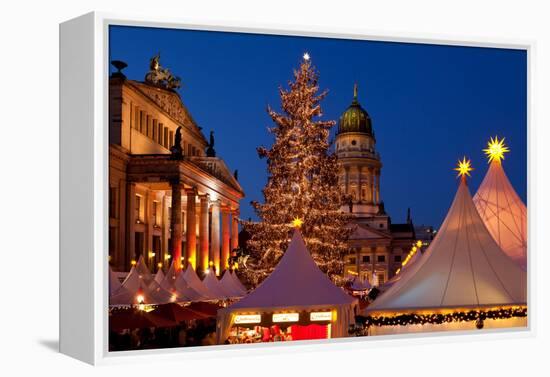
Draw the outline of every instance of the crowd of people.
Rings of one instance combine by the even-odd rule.
[[[156,328],[126,329],[121,332],[110,331],[109,339],[109,351],[119,351],[177,347],[181,347],[207,345],[212,345],[216,344],[216,320],[213,316],[212,318],[182,322],[178,326],[163,328]]]

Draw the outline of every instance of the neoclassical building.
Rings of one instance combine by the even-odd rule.
[[[384,205],[380,193],[381,174],[382,164],[380,155],[376,150],[376,140],[371,118],[368,113],[361,105],[358,100],[357,84],[355,85],[352,103],[340,117],[335,142],[336,153],[339,161],[339,183],[342,191],[347,195],[349,203],[341,209],[347,212],[351,212],[354,218],[353,223],[355,230],[349,240],[350,252],[345,259],[344,275],[351,275],[358,274],[372,282],[375,275],[380,284],[390,279],[401,266],[401,262],[405,259],[415,241],[415,233],[409,210],[407,217],[407,222],[403,224],[393,224],[389,215],[385,212]]]
[[[127,65],[119,60],[112,63],[119,70],[111,75],[109,83],[109,255],[111,264],[116,271],[127,271],[142,255],[152,271],[169,266],[173,260],[179,268],[191,264],[200,274],[213,265],[218,275],[227,268],[230,251],[238,246],[238,228],[239,202],[244,196],[243,189],[222,159],[216,156],[212,132],[208,141],[175,90],[179,85],[179,79],[160,66],[158,55],[151,60],[150,70],[143,81],[128,80],[120,71]]]

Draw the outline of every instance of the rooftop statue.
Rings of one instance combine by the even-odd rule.
[[[206,153],[207,157],[216,157],[216,153],[214,147],[214,132],[212,131],[210,131],[210,135],[208,147]]]
[[[182,133],[182,128],[180,125],[177,129],[175,134],[174,145],[172,145],[170,149],[171,153],[171,159],[179,160],[183,159],[183,149],[181,145],[182,138],[181,131]]]
[[[181,84],[181,79],[171,73],[169,69],[163,68],[160,64],[160,53],[151,58],[150,63],[149,71],[145,77],[145,82],[171,90],[180,88]]]

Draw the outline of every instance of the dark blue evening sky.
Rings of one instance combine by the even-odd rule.
[[[521,198],[526,201],[527,145],[526,51],[514,50],[312,38],[130,27],[112,27],[110,35],[110,59],[124,60],[129,65],[124,72],[129,79],[143,80],[151,57],[160,51],[161,64],[182,78],[183,86],[179,91],[183,101],[205,134],[215,130],[217,152],[231,169],[239,169],[239,180],[247,195],[241,203],[241,218],[255,217],[248,202],[263,199],[261,191],[266,181],[266,162],[257,158],[256,147],[260,145],[270,146],[273,140],[267,130],[272,124],[266,112],[267,104],[279,109],[278,85],[286,85],[292,77],[292,70],[299,66],[303,53],[307,51],[320,74],[320,87],[330,91],[323,103],[324,119],[336,120],[351,102],[354,81],[359,85],[359,101],[371,116],[382,161],[381,194],[393,222],[405,221],[407,206],[411,208],[414,223],[440,226],[455,193],[458,182],[454,170],[457,159],[465,155],[471,158],[475,169],[469,182],[473,195],[481,182],[488,166],[482,151],[490,135],[504,136],[511,150],[504,162],[506,173]]]

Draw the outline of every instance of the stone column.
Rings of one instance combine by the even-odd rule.
[[[212,261],[217,274],[219,275],[220,267],[220,200],[216,200],[211,202],[211,222],[210,245],[210,261]]]
[[[196,270],[196,263],[197,259],[196,254],[197,245],[196,234],[196,189],[192,188],[193,189],[186,190],[187,195],[186,228],[186,246],[185,265],[191,264],[192,268]]]
[[[149,254],[153,249],[153,239],[154,219],[152,215],[152,211],[154,195],[152,190],[147,190],[145,197],[145,222],[146,220],[145,229],[145,253],[144,257],[146,262],[148,266],[151,271],[155,271],[156,266],[154,265],[155,259],[154,257],[150,257]]]
[[[364,199],[362,196],[362,172],[363,168],[362,166],[358,166],[358,179],[357,177],[358,185],[358,201],[360,202]]]
[[[370,175],[370,170],[367,166],[365,179],[366,191],[366,197],[363,199],[368,203],[372,202],[371,201],[371,194]]]
[[[377,204],[380,203],[380,172],[381,171],[377,170],[376,175],[376,198]]]
[[[168,250],[169,240],[170,224],[168,224],[168,217],[169,219],[168,213],[169,207],[168,196],[166,192],[165,192],[162,199],[162,228],[161,245],[161,249],[160,262],[163,263],[164,268],[168,259],[165,256],[170,254],[170,251]]]
[[[113,257],[115,258],[114,265],[121,271],[126,271],[127,266],[129,265],[129,261],[127,261],[127,255],[129,255],[125,238],[127,234],[126,226],[127,220],[126,218],[127,190],[126,180],[120,179],[117,191],[118,229],[117,242],[117,254]]]
[[[376,274],[376,252],[377,246],[373,246],[375,247],[371,248],[371,254],[372,272],[372,279],[374,279],[374,275]],[[371,284],[372,282],[374,280],[371,280]]]
[[[171,250],[172,260],[177,271],[181,270],[182,266],[181,262],[182,250],[182,201],[181,199],[183,184],[178,180],[171,183],[172,193],[171,192],[172,198],[171,199],[172,203],[171,208],[171,225],[170,223],[171,232],[172,252]]]
[[[345,174],[345,193],[346,195],[349,194],[349,167],[345,166],[344,168]]]
[[[135,212],[135,207],[136,183],[127,183],[127,210],[128,220],[126,225],[127,227],[126,236],[126,246],[127,254],[126,263],[124,267],[124,272],[130,269],[130,261],[136,258],[135,253],[135,225],[136,221]]]
[[[221,259],[220,274],[227,269],[228,265],[228,261],[230,250],[230,232],[229,215],[230,213],[228,208],[222,207],[222,238]]]
[[[238,234],[239,233],[238,228],[238,222],[239,210],[237,209],[232,211],[231,216],[231,251],[239,247]]]
[[[208,269],[209,257],[209,236],[208,232],[209,224],[209,195],[205,194],[200,196],[200,208],[199,231],[199,250],[198,271],[205,271]]]
[[[371,180],[372,200],[373,204],[376,204],[376,197],[375,193],[376,193],[375,175],[374,168],[371,175],[370,174]]]

